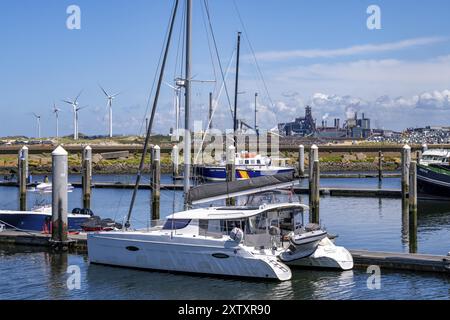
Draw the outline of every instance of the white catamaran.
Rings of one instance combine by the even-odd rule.
[[[266,204],[258,207],[221,207],[194,209],[172,214],[162,224],[145,231],[124,231],[89,233],[88,238],[89,260],[93,263],[147,269],[241,277],[276,279],[282,281],[290,279],[292,275],[288,265],[311,266],[350,270],[353,266],[353,260],[351,255],[345,248],[336,246],[329,240],[325,231],[303,224],[303,216],[308,207],[299,203]]]

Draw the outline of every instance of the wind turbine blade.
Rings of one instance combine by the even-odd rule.
[[[175,90],[177,90],[177,88],[166,82],[164,82],[164,84],[171,88]]]
[[[68,104],[72,105],[75,103],[73,101],[63,100],[61,101],[64,102]]]
[[[122,92],[119,92],[111,96],[111,98],[114,98],[122,94],[124,92],[120,91]]]
[[[77,102],[79,97],[80,97],[83,91],[82,89],[75,99],[74,102],[75,104]]]
[[[99,84],[99,86],[102,91],[105,95],[107,97],[109,97],[108,93],[107,93],[103,87]]]

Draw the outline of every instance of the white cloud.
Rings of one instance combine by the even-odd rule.
[[[408,49],[413,47],[430,45],[447,41],[447,38],[443,37],[426,37],[422,38],[417,38],[404,40],[396,42],[377,44],[372,44],[358,45],[345,48],[331,49],[314,49],[302,50],[280,51],[261,52],[256,54],[258,60],[263,61],[279,61],[297,58],[332,58],[346,56],[351,56],[365,54],[369,54],[393,51]]]
[[[412,95],[422,91],[432,91],[436,89],[445,89],[450,83],[450,55],[421,61],[410,61],[389,59],[379,60],[361,60],[346,62],[303,65],[274,71],[269,86],[272,92],[278,93],[283,92],[295,92],[301,89],[304,95],[311,95],[317,92],[334,92],[344,95],[362,96],[367,99],[374,99],[382,95],[399,96]]]

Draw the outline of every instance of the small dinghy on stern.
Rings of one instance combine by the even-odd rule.
[[[313,254],[316,250],[319,244],[323,239],[327,237],[327,232],[321,229],[318,224],[307,224],[304,228],[300,233],[291,232],[288,237],[290,244],[287,250],[280,254],[280,260],[286,262],[295,260],[305,258]]]

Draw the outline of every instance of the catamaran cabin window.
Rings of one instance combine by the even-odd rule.
[[[257,164],[261,164],[261,161],[259,160],[257,160]]]
[[[182,229],[188,226],[191,220],[192,219],[168,219],[165,223],[163,227],[163,230],[175,230]]]

